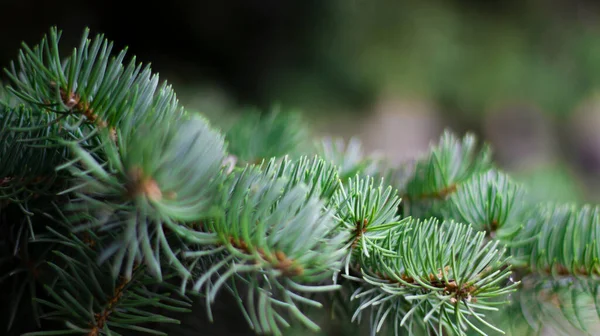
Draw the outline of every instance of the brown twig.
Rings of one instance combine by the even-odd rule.
[[[433,287],[443,289],[446,295],[454,293],[454,296],[449,300],[453,303],[466,299],[471,302],[477,302],[477,299],[472,295],[478,288],[468,283],[463,284],[459,287],[455,280],[450,278],[446,280],[441,269],[438,269],[438,274],[429,274],[429,285]],[[405,274],[401,274],[397,277],[403,281],[399,281],[392,277],[376,272],[375,275],[381,279],[402,287],[406,285],[403,282],[413,285],[418,284],[415,279]],[[447,265],[444,269],[444,273],[448,274],[451,268]],[[426,288],[422,289],[426,291],[430,290]]]
[[[69,109],[77,111],[80,114],[86,117],[86,118],[91,124],[95,124],[101,128],[105,128],[109,126],[107,121],[100,118],[98,116],[90,106],[89,102],[83,101],[79,95],[72,92],[66,92],[66,90],[60,87],[60,95],[63,102]],[[112,140],[116,140],[116,130],[114,127],[110,127],[109,129]],[[54,87],[56,86],[56,82],[51,82],[51,86]]]
[[[401,198],[408,201],[411,200],[428,200],[426,199],[442,200],[446,198],[450,195],[457,191],[458,187],[456,183],[450,185],[439,190],[434,192],[421,194],[416,196],[417,197],[412,197],[408,195],[405,195]]]
[[[100,335],[100,331],[103,329],[106,322],[109,317],[114,310],[117,304],[121,298],[123,294],[125,288],[129,281],[128,279],[122,277],[121,281],[115,290],[112,296],[107,303],[106,307],[104,308],[102,312],[94,314],[95,320],[92,326],[92,330],[88,333],[88,336],[96,336]]]
[[[368,221],[366,218],[361,221],[360,220],[356,222],[356,227],[353,231],[354,235],[352,246],[353,249],[356,248],[359,243],[360,239],[367,230]]]
[[[283,251],[276,251],[273,253],[269,253],[265,252],[263,248],[257,248],[256,250],[262,259],[263,259],[270,263],[274,268],[279,270],[286,276],[297,276],[303,274],[304,270],[301,265],[295,265],[295,261],[287,256]],[[230,236],[229,242],[232,246],[241,251],[247,254],[251,254],[252,250],[245,241],[231,237]]]

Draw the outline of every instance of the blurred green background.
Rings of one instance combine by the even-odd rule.
[[[181,101],[188,109],[202,112],[219,124],[254,107],[266,110],[274,104],[302,112],[316,135],[359,137],[368,151],[380,151],[395,160],[406,160],[424,151],[446,127],[460,133],[470,131],[492,144],[497,162],[529,187],[531,195],[538,200],[600,202],[600,33],[600,2],[593,0],[516,0],[494,1],[456,0],[360,0],[249,0],[128,2],[107,0],[99,2],[22,0],[2,0],[0,7],[0,66],[7,67],[16,56],[22,41],[33,46],[54,24],[63,30],[63,46],[66,52],[78,42],[85,26],[114,40],[116,50],[129,46],[129,56],[136,55],[139,61],[152,63],[153,69],[173,85]],[[244,334],[244,327],[222,321],[215,331],[204,328],[205,334],[220,335],[227,326],[229,335]]]
[[[153,69],[174,85],[183,104],[217,119],[242,112],[248,107],[268,108],[274,103],[303,112],[318,135],[358,136],[369,151],[380,150],[398,161],[421,153],[446,127],[459,132],[471,131],[494,145],[497,161],[532,187],[539,197],[590,202],[600,200],[598,172],[600,168],[600,102],[597,98],[600,85],[600,3],[590,0],[533,0],[515,1],[433,0],[427,1],[359,0],[301,1],[249,0],[141,2],[116,1],[88,2],[68,1],[3,0],[0,15],[0,63],[4,68],[15,58],[21,41],[35,45],[52,24],[64,30],[63,46],[75,45],[84,27],[106,34],[118,48],[129,46],[129,55],[153,64]]]

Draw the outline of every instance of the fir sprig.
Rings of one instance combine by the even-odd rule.
[[[33,121],[51,124],[55,115],[42,113],[39,109],[32,109],[21,106],[12,108],[0,105],[0,208],[3,202],[17,203],[25,209],[28,200],[45,195],[52,195],[56,193],[56,187],[54,183],[58,177],[54,168],[68,157],[68,152],[66,148],[60,148],[54,139],[58,137],[68,138],[72,135],[68,132],[62,132],[56,124],[42,129],[34,129],[23,132],[15,132],[12,128],[28,127]],[[24,212],[30,214],[29,210]]]
[[[102,248],[100,239],[84,239],[72,233],[65,235],[51,229],[49,233],[38,242],[53,241],[59,245],[53,251],[54,256],[46,261],[54,276],[54,280],[43,286],[50,299],[33,298],[49,312],[41,316],[46,319],[65,322],[65,329],[34,332],[24,334],[28,336],[83,334],[90,336],[109,335],[125,331],[161,335],[167,335],[150,327],[141,325],[152,323],[179,323],[178,320],[152,312],[152,308],[159,307],[180,313],[188,312],[191,305],[187,298],[179,299],[172,298],[169,292],[161,293],[151,288],[160,283],[143,271],[143,266],[137,265],[131,277],[112,277],[110,264],[99,265],[96,260],[97,250]]]
[[[100,253],[99,260],[114,259],[113,275],[119,274],[123,270],[127,276],[131,276],[134,263],[144,263],[159,279],[162,273],[160,255],[166,257],[184,277],[190,276],[190,272],[179,260],[167,239],[167,231],[172,231],[191,242],[215,242],[215,237],[208,234],[193,231],[181,223],[191,223],[205,217],[221,171],[220,167],[225,156],[223,139],[214,131],[202,117],[194,116],[186,119],[174,119],[167,123],[145,124],[128,132],[119,133],[118,146],[110,140],[107,133],[103,152],[107,158],[106,162],[99,161],[75,143],[68,144],[77,158],[57,168],[68,168],[76,179],[73,187],[66,191],[76,191],[77,198],[67,209],[74,215],[70,218],[77,230],[86,229],[111,230],[111,234],[120,233],[109,247]],[[82,218],[81,214],[91,214]]]
[[[109,41],[101,33],[89,40],[89,29],[85,30],[78,48],[74,48],[72,53],[67,58],[61,55],[59,45],[61,34],[56,28],[52,28],[47,36],[43,37],[40,43],[32,48],[24,43],[17,59],[6,72],[10,80],[8,91],[26,104],[43,107],[57,114],[59,119],[74,129],[83,122],[104,128],[108,127],[113,132],[123,119],[140,117],[156,119],[171,118],[183,112],[171,87],[164,82],[160,87],[158,74],[153,74],[149,66],[136,65],[135,56],[127,65],[123,64],[126,54],[126,48],[116,55],[112,55],[113,43]]]
[[[410,178],[406,181],[405,185],[400,188],[403,192],[402,197],[405,203],[405,214],[418,217],[440,216],[440,204],[447,200],[449,196],[456,192],[458,187],[477,174],[485,172],[492,167],[491,158],[491,150],[488,144],[483,144],[479,149],[476,137],[472,134],[468,133],[461,139],[451,132],[446,130],[436,145],[431,145],[429,151],[417,160]]]
[[[600,207],[589,205],[577,206],[573,204],[544,204],[537,207],[529,217],[524,228],[515,240],[519,242],[511,251],[515,258],[516,265],[526,268],[525,273],[531,272],[556,277],[568,276],[587,277],[596,277],[600,275]]]
[[[388,237],[390,231],[396,228],[408,219],[401,220],[397,212],[400,201],[396,191],[390,186],[386,187],[381,181],[377,186],[373,178],[369,177],[362,178],[356,176],[349,180],[347,186],[341,185],[340,189],[334,196],[336,207],[336,217],[340,227],[345,231],[351,233],[350,239],[347,243],[348,253],[345,259],[345,273],[348,274],[353,262],[353,257],[362,254],[368,258],[373,249],[387,250],[386,246],[381,241]]]
[[[194,285],[195,290],[204,290],[209,304],[213,302],[221,286],[227,285],[229,280],[240,279],[249,286],[248,298],[244,300],[244,311],[249,323],[257,332],[281,334],[281,327],[289,324],[279,310],[284,310],[312,329],[319,329],[297,306],[301,304],[320,305],[301,294],[333,289],[337,286],[323,283],[332,277],[334,271],[340,268],[345,233],[335,233],[335,224],[331,212],[324,210],[323,203],[318,194],[311,194],[311,190],[301,180],[290,184],[290,175],[293,182],[296,170],[282,170],[282,176],[273,175],[271,169],[264,172],[257,167],[251,166],[231,176],[222,192],[222,200],[218,202],[210,221],[203,223],[203,231],[214,233],[219,241],[214,248],[185,252],[189,258],[201,258],[218,253],[222,259],[203,270]]]
[[[26,314],[31,314],[32,318],[31,324],[38,328],[42,327],[40,317],[43,313],[42,306],[34,299],[43,294],[38,285],[41,281],[53,281],[53,276],[47,265],[48,256],[52,254],[54,243],[44,244],[36,242],[33,248],[28,233],[33,232],[33,228],[28,225],[31,220],[27,221],[30,216],[24,216],[18,207],[4,208],[0,214],[5,216],[9,213],[19,212],[22,216],[21,222],[15,223],[8,223],[4,220],[0,233],[3,242],[0,247],[0,286],[5,292],[1,294],[5,303],[1,314],[2,328],[10,332],[15,326],[19,326],[21,317]],[[31,230],[25,233],[27,229]]]
[[[291,187],[303,182],[310,190],[310,196],[314,195],[326,202],[324,206],[329,206],[335,193],[339,190],[339,172],[338,167],[316,156],[311,158],[307,156],[302,156],[296,159],[291,159],[287,156],[280,159],[273,158],[263,165],[265,174],[275,176],[279,178],[285,178],[287,187]]]
[[[490,170],[485,173],[473,176],[468,182],[461,184],[449,198],[448,205],[444,212],[444,218],[452,218],[460,222],[473,224],[477,230],[483,230],[489,233],[492,237],[508,242],[516,235],[523,226],[522,219],[523,212],[528,208],[523,187],[516,183],[504,173],[494,170]]]
[[[90,40],[86,29],[79,46],[66,56],[59,52],[60,32],[55,28],[33,49],[25,45],[8,73],[11,86],[0,104],[0,243],[3,290],[27,278],[17,292],[7,294],[8,301],[23,300],[25,287],[44,289],[31,295],[37,305],[34,312],[61,322],[60,328],[48,328],[29,335],[83,333],[91,336],[136,331],[161,334],[146,323],[178,321],[152,311],[158,305],[183,314],[193,292],[201,293],[209,311],[223,290],[232,295],[250,326],[258,333],[280,334],[296,323],[315,331],[321,327],[308,317],[308,308],[323,306],[316,294],[351,288],[354,321],[367,314],[372,334],[386,331],[461,335],[501,330],[489,317],[517,287],[522,276],[535,276],[556,282],[577,279],[595,287],[600,268],[598,208],[557,205],[529,207],[524,190],[493,166],[488,145],[479,146],[471,133],[460,139],[448,131],[412,166],[392,167],[362,153],[356,141],[345,146],[325,140],[309,157],[303,145],[311,142],[298,116],[275,109],[265,114],[249,113],[228,131],[215,130],[203,116],[187,114],[166,82],[159,87],[158,76],[133,60],[125,64],[125,50],[113,56],[111,43],[101,34]],[[173,300],[155,288],[177,289],[183,300]],[[582,315],[569,309],[562,311],[571,323],[582,322]],[[585,289],[589,296],[576,295],[587,300],[598,291]],[[54,277],[36,276],[41,268]],[[42,259],[25,265],[33,254]],[[13,311],[8,324],[16,320]],[[398,172],[402,179],[390,177]]]
[[[353,296],[362,302],[354,316],[360,315],[362,310],[384,304],[387,310],[373,325],[373,330],[379,330],[388,314],[395,323],[399,323],[394,329],[407,326],[415,312],[428,325],[427,329],[440,335],[445,331],[450,331],[463,336],[469,328],[485,335],[475,324],[482,324],[495,331],[501,331],[486,320],[481,312],[497,310],[496,306],[504,303],[496,299],[516,290],[517,284],[507,284],[511,273],[507,266],[504,250],[498,246],[498,242],[485,242],[485,232],[474,232],[470,226],[452,222],[439,223],[435,218],[428,220],[413,220],[405,224],[398,230],[390,234],[382,245],[395,252],[393,257],[386,251],[374,250],[369,258],[363,254],[360,261],[362,278],[355,280],[365,282],[365,289]],[[401,300],[407,300],[411,305],[409,311],[398,311],[394,309],[407,307]],[[393,317],[402,315],[402,319]]]

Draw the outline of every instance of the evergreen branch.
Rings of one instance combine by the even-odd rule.
[[[137,331],[155,334],[164,334],[140,325],[147,323],[179,323],[175,319],[153,313],[152,309],[158,306],[179,312],[188,312],[189,302],[167,298],[169,294],[157,293],[148,287],[159,283],[144,272],[143,268],[136,265],[132,277],[112,277],[110,264],[100,265],[96,263],[97,250],[86,241],[71,233],[66,235],[50,229],[44,240],[55,240],[59,244],[54,250],[54,257],[46,262],[55,275],[55,280],[43,286],[49,296],[49,300],[36,298],[38,303],[53,311],[42,317],[49,319],[58,319],[66,323],[67,329],[26,333],[27,336],[81,333],[89,336],[110,335],[120,329]],[[102,244],[99,238],[95,243]]]
[[[186,253],[191,258],[203,258],[210,254],[220,256],[220,261],[212,264],[208,270],[201,268],[199,278],[194,285],[195,290],[205,290],[208,305],[213,303],[221,286],[237,278],[249,286],[247,299],[239,301],[244,303],[244,311],[251,326],[258,332],[281,334],[281,328],[289,324],[277,308],[283,309],[311,329],[319,328],[305,316],[297,305],[311,300],[301,298],[301,294],[335,289],[336,286],[322,286],[323,282],[332,277],[334,271],[340,268],[340,261],[344,253],[342,246],[346,238],[344,233],[336,233],[333,218],[323,205],[323,201],[299,179],[294,179],[294,169],[278,171],[282,176],[273,175],[274,170],[261,171],[259,167],[248,167],[239,173],[231,175],[224,187],[220,201],[215,204],[213,219],[203,224],[204,231],[216,234],[222,249]],[[308,181],[320,181],[318,177],[310,177]],[[319,170],[321,177],[326,171]]]
[[[368,315],[368,323],[371,335],[382,334],[406,335],[422,335],[433,334],[440,335],[436,327],[437,318],[433,317],[426,321],[425,317],[427,313],[427,306],[421,304],[415,305],[405,299],[401,296],[393,297],[381,289],[374,287],[367,287],[361,284],[350,297],[356,307],[350,321],[362,324],[365,319],[364,315]]]
[[[511,272],[506,266],[506,258],[503,251],[497,248],[498,242],[485,242],[485,232],[474,233],[470,226],[451,222],[438,223],[436,219],[423,220],[414,220],[404,225],[381,244],[397,252],[393,258],[385,251],[374,250],[369,258],[362,254],[360,262],[362,278],[351,277],[365,284],[364,294],[354,296],[361,301],[360,310],[374,307],[386,302],[393,306],[396,299],[409,300],[412,310],[419,309],[426,313],[423,320],[431,331],[451,330],[464,336],[469,327],[478,330],[470,319],[486,325],[493,330],[499,330],[483,319],[483,314],[477,311],[496,310],[495,306],[502,303],[494,300],[513,291],[518,284],[505,285]],[[379,328],[388,315],[395,316],[399,314],[404,317],[395,328],[405,327],[410,312],[395,311],[383,315],[373,324]]]
[[[315,195],[326,203],[324,207],[328,207],[334,195],[339,189],[338,167],[328,163],[317,156],[310,158],[306,155],[293,160],[286,156],[279,160],[272,158],[266,163],[259,166],[264,169],[264,175],[271,175],[277,178],[283,178],[287,181],[285,189],[288,189],[299,184],[304,184],[309,188],[310,192],[308,198]]]
[[[412,176],[401,189],[405,192],[402,197],[408,204],[405,210],[407,215],[422,217],[438,214],[439,209],[435,208],[436,203],[447,200],[449,196],[456,192],[461,184],[465,183],[475,175],[486,171],[491,168],[491,152],[488,145],[484,144],[481,149],[476,148],[476,138],[471,134],[467,134],[460,140],[451,132],[445,130],[437,146],[431,146],[428,154],[416,162]]]
[[[363,254],[368,258],[372,250],[377,249],[388,252],[388,248],[380,242],[387,238],[391,229],[398,227],[405,223],[407,219],[401,220],[397,213],[397,209],[400,201],[395,190],[390,187],[385,188],[382,180],[378,186],[374,186],[374,179],[370,177],[361,178],[357,175],[354,179],[349,179],[347,188],[343,184],[333,198],[336,205],[336,218],[341,229],[352,234],[348,242],[348,254],[345,259],[345,273],[349,275],[349,269],[352,264],[353,256]],[[389,251],[392,255],[394,252]]]
[[[125,66],[123,62],[127,50],[122,50],[118,55],[110,57],[114,44],[105,39],[103,34],[98,34],[94,39],[88,39],[89,29],[85,30],[78,48],[74,48],[72,53],[63,59],[59,51],[59,44],[61,32],[54,27],[50,31],[49,35],[43,37],[41,43],[31,48],[24,43],[17,59],[17,64],[12,64],[10,70],[6,71],[11,83],[8,88],[12,95],[31,106],[41,106],[51,111],[66,115],[65,123],[73,122],[77,125],[84,121],[100,127],[109,127],[112,133],[122,120],[129,118],[136,120],[141,117],[147,119],[150,115],[156,120],[173,117],[184,112],[178,106],[178,101],[171,87],[165,83],[158,88],[158,75],[152,74],[149,66],[136,65],[135,57]]]
[[[10,237],[8,232],[1,234],[3,244],[0,248],[0,290],[2,301],[7,303],[0,311],[2,326],[7,332],[11,332],[14,328],[26,314],[31,314],[32,322],[37,328],[41,327],[40,317],[43,312],[39,304],[35,301],[39,293],[39,282],[48,281],[52,278],[46,266],[47,257],[54,244],[37,244],[33,249],[28,236],[23,237],[19,229],[16,237]],[[3,231],[14,231],[18,226],[25,227],[26,223],[20,223],[9,228],[3,227]],[[15,246],[8,246],[12,241]],[[8,226],[7,222],[2,226]]]
[[[513,247],[511,252],[514,257],[516,265],[526,267],[524,271],[550,275],[554,277],[571,276],[596,277],[600,274],[600,249],[598,243],[600,239],[600,210],[598,206],[585,205],[580,207],[569,204],[564,205],[550,204],[541,205],[530,214],[524,228],[516,238],[517,244]]]
[[[318,329],[307,308],[322,308],[317,296],[329,294],[343,286],[351,291],[352,320],[361,320],[367,312],[372,334],[384,331],[434,334],[501,331],[490,319],[505,296],[517,289],[509,266],[522,267],[520,275],[551,278],[534,285],[537,295],[555,290],[570,293],[557,299],[565,320],[577,330],[587,330],[581,308],[568,307],[565,300],[588,300],[598,313],[597,277],[600,273],[598,206],[547,205],[528,211],[523,190],[503,173],[493,169],[488,145],[478,148],[473,134],[459,139],[447,130],[428,154],[417,161],[411,174],[362,153],[358,142],[321,141],[316,157],[301,156],[308,134],[297,114],[283,114],[277,107],[266,114],[247,113],[223,136],[201,117],[188,115],[179,105],[174,92],[166,83],[159,87],[158,76],[134,60],[125,64],[126,49],[112,56],[112,44],[101,35],[89,40],[87,29],[78,47],[65,57],[59,53],[60,32],[55,28],[33,49],[25,44],[7,74],[11,83],[7,97],[0,97],[0,246],[0,286],[16,286],[8,300],[25,301],[25,290],[30,287],[34,314],[62,322],[62,329],[51,328],[26,335],[84,334],[90,336],[137,332],[164,334],[148,324],[179,321],[153,312],[152,308],[165,308],[177,313],[186,312],[189,304],[156,292],[156,287],[186,293],[189,282],[194,292],[203,293],[208,311],[223,288],[231,294],[251,327],[258,333],[282,334],[292,320],[313,331]],[[533,328],[538,328],[548,309],[522,305]],[[174,274],[183,279],[179,287],[166,281]],[[507,244],[514,260],[509,260],[500,244]],[[31,289],[43,284],[45,298]],[[526,287],[519,298],[532,302]],[[11,326],[18,313],[14,309],[7,320]],[[401,199],[391,183],[400,189]]]
[[[187,119],[174,120],[168,123],[146,124],[119,134],[119,147],[105,136],[104,155],[108,161],[103,163],[73,143],[69,144],[77,159],[58,169],[68,168],[78,179],[70,190],[76,190],[76,198],[67,209],[73,216],[69,219],[78,230],[92,228],[115,236],[113,244],[99,255],[99,260],[114,259],[113,275],[123,271],[127,276],[131,275],[134,262],[144,262],[151,272],[160,278],[162,273],[160,255],[164,254],[183,277],[191,276],[188,269],[179,261],[167,238],[167,230],[193,242],[202,241],[215,242],[215,237],[209,234],[195,232],[184,223],[190,224],[206,216],[220,173],[220,167],[225,155],[223,140],[218,133],[212,130],[203,118],[196,116]],[[81,213],[92,215],[82,217]]]
[[[65,148],[60,148],[54,139],[61,137],[66,138],[70,137],[69,133],[61,131],[57,124],[53,124],[54,116],[42,112],[38,109],[29,109],[22,106],[11,108],[0,105],[0,202],[25,204],[30,199],[42,196],[50,196],[55,194],[57,188],[56,181],[60,179],[53,168],[62,162],[68,154]],[[39,121],[53,125],[47,128],[16,132],[12,131],[12,127],[23,127]],[[40,157],[44,159],[40,163]]]
[[[491,237],[507,242],[517,234],[522,227],[522,215],[526,206],[524,189],[513,181],[505,174],[492,169],[485,173],[474,176],[467,182],[459,186],[456,191],[450,196],[447,208],[444,212],[444,218],[451,218],[459,222],[474,224],[474,229],[487,232]]]

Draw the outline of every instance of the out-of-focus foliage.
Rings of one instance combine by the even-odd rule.
[[[392,91],[409,98],[419,97],[441,103],[443,108],[478,115],[497,105],[524,101],[540,107],[550,113],[564,114],[569,112],[584,98],[596,91],[600,86],[600,69],[597,60],[600,55],[600,26],[592,15],[594,4],[588,2],[578,3],[582,12],[590,12],[586,21],[577,13],[575,4],[563,2],[543,3],[529,1],[496,3],[461,1],[405,1],[379,0],[366,2],[337,0],[330,3],[330,19],[320,37],[320,61],[332,70],[310,74],[294,74],[307,79],[292,81],[282,88],[278,83],[272,87],[274,96],[281,98],[281,89],[309,104],[315,104],[305,95],[313,93],[315,98],[333,97],[322,93],[318,83],[337,76],[344,79],[344,84],[353,83],[362,93]]]
[[[539,167],[513,174],[515,178],[527,188],[530,200],[536,202],[542,202],[546,201],[555,202],[583,202],[586,198],[575,174],[567,169],[564,165],[558,166],[549,166]]]

